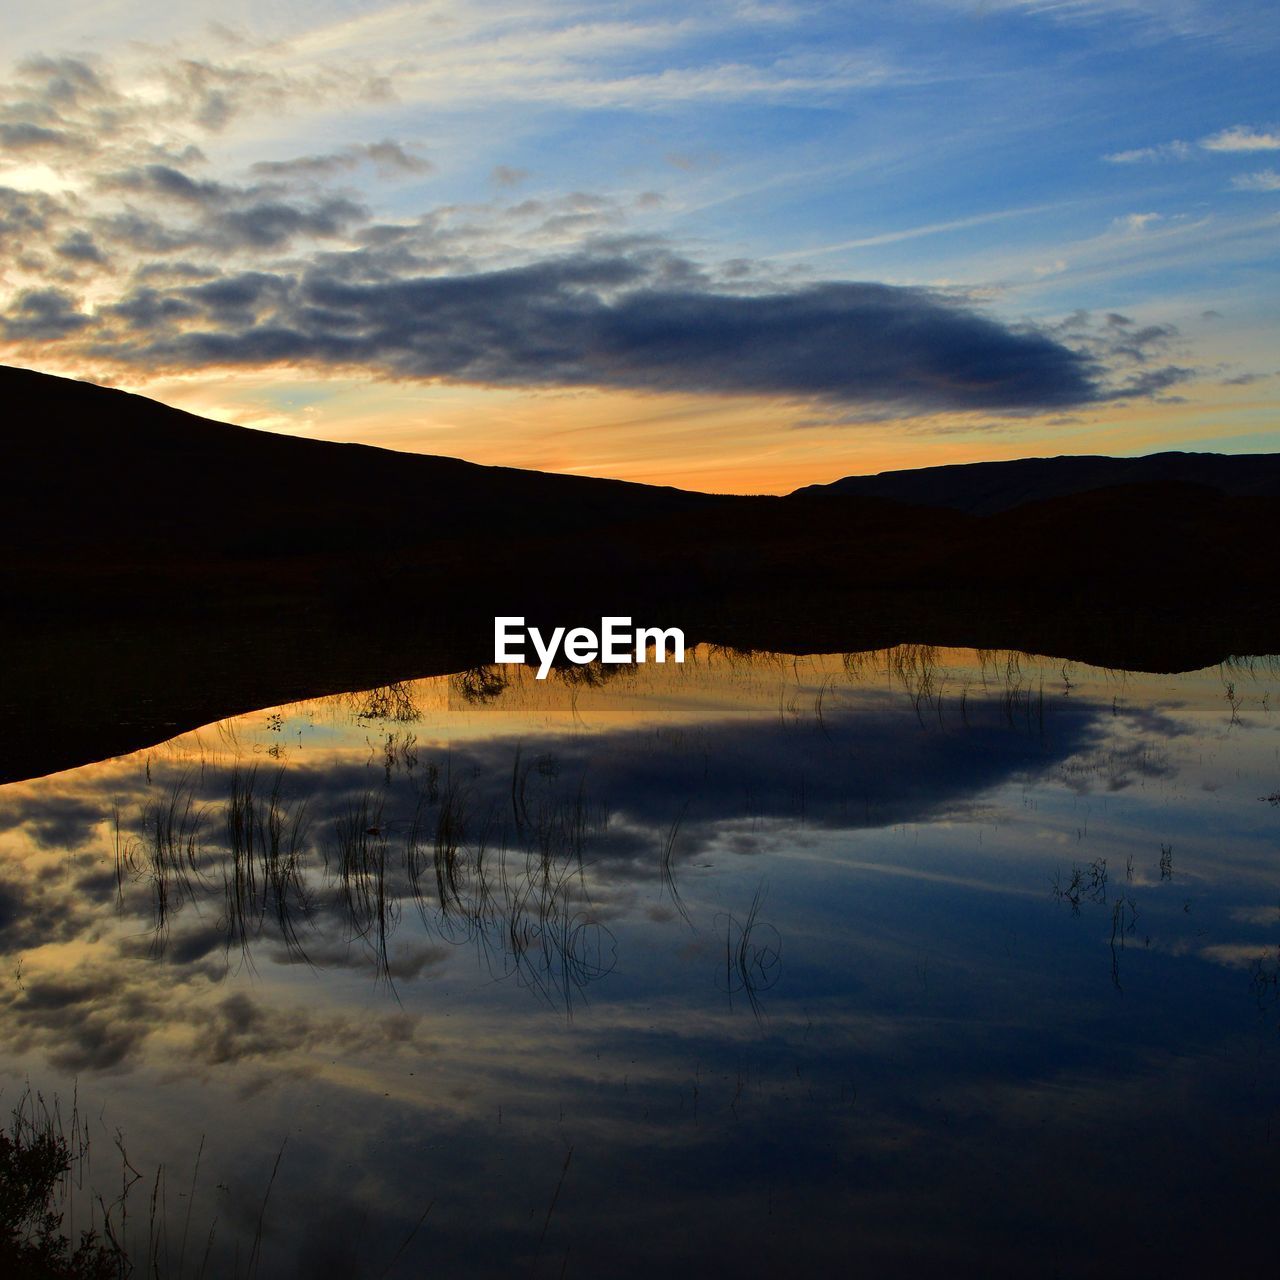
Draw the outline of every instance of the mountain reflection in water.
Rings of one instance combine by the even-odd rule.
[[[185,1222],[188,1271],[215,1223],[208,1274],[234,1274],[249,1256],[269,1275],[500,1274],[790,1273],[835,1265],[959,1274],[1264,1264],[1275,1184],[1280,914],[1275,667],[1265,659],[1185,676],[1124,675],[1007,654],[902,647],[874,654],[798,659],[700,650],[682,667],[567,671],[544,686],[525,671],[490,669],[266,710],[210,726],[145,752],[0,789],[0,1012],[6,1080],[76,1100],[98,1147],[71,1215],[78,1227],[111,1212],[138,1262],[152,1251],[173,1275]],[[154,1232],[136,1204],[124,1226],[117,1130],[130,1165],[167,1193],[168,1217]]]

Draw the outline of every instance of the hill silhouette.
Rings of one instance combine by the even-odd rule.
[[[1210,453],[1164,452],[1135,458],[1084,455],[937,466],[847,477],[825,485],[813,485],[797,491],[797,495],[838,494],[843,496],[884,498],[915,505],[940,506],[977,515],[993,515],[1021,505],[1124,485],[1195,484],[1232,496],[1280,497],[1280,454],[1223,455]]]
[[[376,551],[394,540],[432,541],[483,511],[493,533],[518,534],[529,522],[526,511],[536,512],[539,527],[550,533],[572,533],[628,517],[687,509],[716,499],[669,488],[473,464],[454,458],[402,453],[380,448],[296,438],[208,420],[133,394],[0,365],[0,393],[9,413],[2,446],[6,473],[14,479],[0,522],[5,537],[23,540],[40,512],[37,546],[50,553],[81,547],[90,536],[103,554],[268,556]]]
[[[547,474],[277,435],[205,420],[141,397],[22,369],[0,368],[0,392],[9,411],[0,438],[5,486],[0,525],[7,551],[0,569],[0,780],[43,772],[149,743],[223,715],[297,698],[489,663],[494,615],[522,614],[538,625],[593,625],[606,613],[684,629],[689,640],[785,652],[849,651],[909,642],[1020,649],[1117,666],[1172,670],[1207,665],[1231,654],[1280,651],[1280,612],[1263,566],[1280,530],[1280,501],[1269,487],[1277,458],[1197,458],[1194,473],[1220,483],[1187,483],[1183,454],[1141,459],[1052,459],[896,474],[894,494],[850,492],[845,481],[780,498],[711,495],[603,479]],[[1095,484],[1117,474],[1139,483]]]

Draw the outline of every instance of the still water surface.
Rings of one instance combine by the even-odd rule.
[[[1178,677],[1108,672],[1026,656],[906,647],[876,654],[798,658],[696,651],[686,665],[572,673],[541,683],[510,667],[417,682],[242,715],[129,756],[0,789],[0,1063],[9,1104],[29,1085],[77,1112],[91,1151],[68,1205],[76,1226],[111,1221],[164,1274],[293,1276],[783,1274],[898,1270],[904,1274],[1145,1274],[1223,1265],[1264,1274],[1280,1168],[1280,747],[1279,668],[1264,658]]]

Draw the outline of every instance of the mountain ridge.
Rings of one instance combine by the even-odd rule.
[[[1062,455],[984,462],[949,464],[844,477],[829,483],[804,486],[787,497],[801,499],[834,494],[853,497],[879,497],[920,506],[946,507],[975,515],[993,515],[1030,503],[1122,485],[1159,483],[1200,484],[1234,497],[1280,497],[1280,453],[1230,454],[1203,452],[1162,451],[1136,457],[1115,457],[1108,455]]]

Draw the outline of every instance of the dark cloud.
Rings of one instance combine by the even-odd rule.
[[[27,192],[7,187],[0,187],[0,243],[24,239],[44,232],[65,213],[63,206],[54,198],[41,192]]]
[[[165,963],[182,968],[191,967],[217,952],[219,962],[200,966],[204,976],[215,980],[226,973],[227,934],[221,922],[210,919],[187,920],[170,929],[162,939],[148,930],[122,938],[116,946],[121,956]]]
[[[258,272],[246,272],[233,277],[218,278],[186,289],[183,294],[188,302],[205,313],[229,318],[254,314],[266,302],[281,299],[287,287],[286,281],[280,276]]]
[[[1077,753],[1097,749],[1112,721],[1099,705],[1080,698],[1053,698],[1044,713],[1045,733],[1009,724],[1004,693],[967,696],[964,732],[924,732],[906,693],[830,699],[821,721],[712,721],[678,733],[601,732],[586,740],[579,735],[550,733],[518,739],[499,737],[448,747],[448,767],[453,777],[465,779],[466,812],[487,817],[490,839],[518,847],[519,837],[503,825],[511,811],[512,776],[523,760],[522,802],[535,828],[581,802],[602,820],[592,844],[597,855],[613,859],[651,852],[684,804],[689,803],[687,831],[702,823],[708,835],[725,823],[778,820],[850,830],[923,821],[967,808],[979,795],[1016,777],[1046,773]],[[345,758],[308,773],[305,780],[313,832],[321,848],[366,799],[372,778],[365,760]],[[306,958],[324,965],[350,964],[351,934],[338,927],[348,916],[341,895],[318,895],[311,900]],[[414,778],[406,771],[382,797],[397,844],[415,803]],[[390,899],[410,897],[410,887],[396,856],[388,860],[386,889]],[[1178,732],[1178,721],[1130,716],[1135,733]],[[201,799],[211,804],[226,790],[227,778],[211,776]],[[442,764],[425,751],[416,767]]]
[[[342,234],[350,224],[364,217],[367,211],[348,199],[334,198],[312,207],[302,207],[282,201],[264,201],[245,208],[226,212],[215,219],[211,228],[212,234],[235,244],[260,248],[279,248],[296,236],[332,237]]]
[[[0,831],[28,828],[39,847],[78,850],[91,838],[94,829],[108,813],[97,801],[66,795],[54,789],[42,792],[25,792],[9,797],[0,812]]]
[[[14,341],[53,340],[63,338],[82,329],[90,323],[90,317],[79,310],[77,300],[65,290],[54,288],[22,291],[3,321],[5,336]]]
[[[89,100],[99,100],[109,95],[109,90],[97,71],[86,61],[72,57],[56,57],[37,56],[23,61],[18,68],[19,79],[33,87],[40,100],[65,106],[70,106]]]
[[[353,169],[359,162],[358,156],[350,151],[295,157],[289,160],[257,162],[251,166],[251,172],[270,178],[287,178],[300,177],[309,178],[329,176],[337,172]]]
[[[1169,343],[1179,335],[1177,329],[1170,325],[1154,325],[1136,329],[1125,327],[1122,339],[1113,344],[1112,351],[1117,355],[1124,356],[1136,362],[1145,362],[1152,353],[1165,349]]]
[[[1114,311],[1104,314],[1100,330],[1093,314],[1084,310],[1077,310],[1046,330],[1056,336],[1069,338],[1078,344],[1084,344],[1095,354],[1142,363],[1154,353],[1165,350],[1181,335],[1174,325],[1152,325],[1140,326],[1130,317]]]
[[[503,385],[597,385],[659,390],[800,395],[888,403],[910,410],[963,409],[1030,410],[1083,403],[1098,398],[1097,370],[1090,360],[1045,334],[1011,328],[928,291],[865,283],[829,283],[789,292],[730,294],[701,288],[698,268],[670,256],[660,264],[637,257],[579,255],[510,270],[378,281],[350,281],[337,270],[318,268],[274,282],[278,301],[270,316],[245,325],[201,326],[119,354],[146,362],[259,364],[281,359],[377,368],[401,376]],[[234,215],[241,242],[269,244],[293,234],[335,232],[342,217],[355,217],[353,208],[318,209],[310,219],[282,204]],[[238,276],[221,287],[259,295],[263,278]],[[206,319],[226,321],[226,309],[207,304]],[[183,298],[202,306],[202,295],[188,289]],[[671,277],[689,282],[683,289],[666,284]]]
[[[1146,397],[1191,380],[1198,374],[1196,369],[1173,365],[1169,365],[1156,369],[1146,370],[1119,386],[1113,393],[1113,398],[1130,397]]]
[[[157,255],[204,250],[222,252],[280,250],[297,237],[330,238],[341,236],[367,215],[362,207],[349,199],[337,197],[310,203],[298,203],[276,198],[242,200],[243,193],[215,184],[173,183],[169,194],[188,203],[197,215],[192,223],[175,225],[131,208],[97,219],[94,225],[101,237],[136,252]]]
[[[135,330],[156,330],[197,315],[197,308],[180,297],[163,293],[152,287],[142,287],[135,290],[122,301],[107,308],[107,314],[120,320]]]
[[[1054,337],[1069,343],[1076,350],[1092,358],[1096,367],[1108,371],[1109,379],[1098,398],[1112,400],[1134,397],[1152,397],[1172,386],[1193,380],[1201,374],[1201,370],[1168,362],[1168,355],[1181,336],[1176,326],[1165,324],[1140,325],[1131,317],[1115,312],[1105,313],[1099,326],[1091,313],[1079,309],[1046,331]],[[1167,361],[1158,368],[1145,367],[1157,357]]]
[[[0,147],[10,151],[29,150],[51,147],[64,147],[73,143],[74,139],[61,131],[30,123],[24,122],[13,124],[0,123]]]
[[[82,934],[87,922],[86,902],[68,897],[64,890],[24,875],[21,866],[15,868],[11,878],[0,879],[0,949],[9,956],[16,956],[28,950],[77,938]]]
[[[331,936],[308,937],[304,949],[274,946],[265,952],[272,963],[284,965],[309,965],[323,970],[344,969],[367,973],[375,963],[370,947],[353,940],[344,940],[341,935],[344,922],[332,903],[326,903],[320,914],[320,920],[334,931]],[[395,941],[389,948],[386,972],[393,982],[408,982],[441,969],[453,949],[445,943],[420,941]],[[407,885],[395,885],[397,897],[409,898],[410,891]]]
[[[164,260],[144,264],[137,268],[134,275],[137,280],[185,281],[210,279],[217,277],[219,273],[216,267],[182,260]]]
[[[588,743],[571,736],[522,740],[522,758],[532,762],[531,782],[547,789],[546,811],[589,779],[589,799],[609,812],[596,852],[627,853],[639,832],[649,854],[683,804],[689,804],[681,829],[687,839],[709,839],[728,824],[778,820],[848,830],[922,821],[965,809],[983,793],[1017,775],[1035,776],[1100,740],[1100,708],[1083,700],[1054,702],[1049,713],[1052,732],[1046,739],[1008,726],[998,696],[968,699],[964,734],[923,733],[904,696],[887,695],[882,699],[864,697],[828,707],[821,723],[713,722],[671,739],[630,733],[605,734]],[[481,788],[492,785],[490,801],[499,812],[501,779],[510,780],[516,743],[494,739],[469,749],[452,748],[451,768],[475,780],[470,802],[481,808]]]
[[[199,238],[186,228],[172,228],[154,218],[130,208],[125,210],[99,217],[95,221],[96,228],[102,237],[121,247],[143,254],[165,254],[199,247]]]
[[[76,974],[64,977],[52,976],[25,984],[23,1003],[26,1009],[33,1011],[63,1010],[71,1007],[99,1003],[113,994],[117,985],[115,980],[103,974],[92,976],[84,974]]]
[[[148,991],[127,984],[120,978],[82,969],[69,974],[28,979],[20,991],[7,1000],[7,1027],[13,1047],[21,1051],[34,1044],[43,1048],[51,1065],[73,1071],[104,1070],[119,1066],[134,1055],[158,1024],[159,1005]]]
[[[102,185],[122,191],[171,199],[194,205],[224,204],[236,194],[234,190],[220,183],[195,180],[171,165],[157,163],[109,176]]]
[[[330,153],[296,157],[288,160],[258,162],[251,166],[251,172],[272,179],[319,178],[354,169],[365,161],[374,164],[382,177],[397,173],[424,174],[432,171],[434,167],[429,160],[389,139],[374,143],[353,145]]]
[[[83,231],[74,231],[55,247],[55,252],[60,256],[73,261],[102,265],[107,260],[90,235]]]

